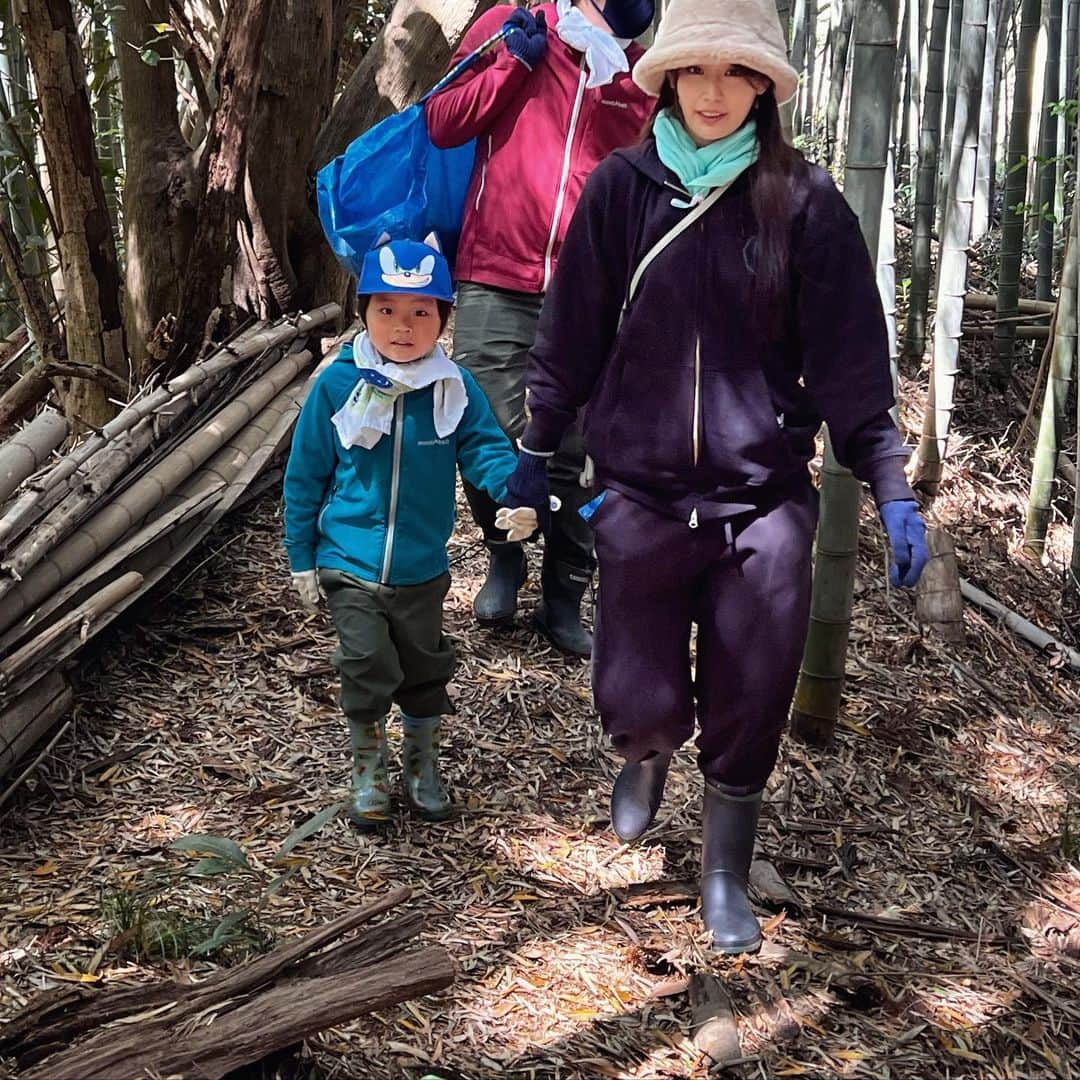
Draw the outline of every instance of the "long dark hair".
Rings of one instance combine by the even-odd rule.
[[[756,120],[759,149],[758,159],[748,172],[751,185],[751,203],[757,229],[756,256],[754,263],[755,285],[755,314],[761,329],[771,337],[782,333],[786,317],[784,296],[788,278],[790,221],[793,209],[792,182],[804,160],[803,155],[785,142],[774,88],[770,81],[768,88],[757,97],[750,116]],[[651,137],[655,120],[662,109],[670,108],[681,123],[683,118],[671,79],[665,79],[652,116],[645,129],[644,137]],[[748,76],[766,79],[763,75],[747,71]]]

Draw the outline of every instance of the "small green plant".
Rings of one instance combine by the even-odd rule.
[[[263,921],[267,901],[296,873],[298,866],[282,868],[296,846],[316,833],[340,812],[345,803],[338,802],[316,814],[289,835],[266,866],[254,859],[233,839],[199,833],[180,837],[169,846],[173,852],[201,856],[178,871],[172,868],[151,875],[141,886],[126,885],[110,890],[103,903],[103,914],[112,931],[111,950],[138,960],[173,960],[191,956],[230,961],[270,948],[276,937]],[[193,905],[191,879],[224,879],[220,897],[207,896]]]

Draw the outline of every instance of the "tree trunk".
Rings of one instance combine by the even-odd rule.
[[[1055,216],[1056,182],[1058,139],[1058,117],[1051,104],[1061,99],[1060,65],[1063,0],[1048,0],[1047,45],[1040,159],[1037,203],[1040,215],[1038,239],[1038,268],[1036,284],[1036,298],[1047,300],[1051,298],[1057,220]]]
[[[975,194],[973,207],[971,241],[975,242],[984,238],[990,226],[991,208],[990,204],[992,181],[995,163],[992,157],[992,124],[995,113],[994,100],[997,94],[996,70],[998,10],[999,0],[989,0],[981,102],[979,117],[979,139]]]
[[[850,472],[837,464],[827,438],[821,490],[821,515],[817,535],[810,623],[791,719],[793,733],[808,742],[818,744],[830,741],[840,709],[850,624],[858,541],[858,514],[863,488]],[[856,13],[848,146],[844,190],[847,201],[858,216],[869,251],[877,258],[891,121],[894,111],[891,99],[897,46],[898,0],[862,0]]]
[[[1028,174],[1028,145],[1031,119],[1032,69],[1040,23],[1041,0],[1022,0],[1016,55],[1014,99],[1007,157],[997,296],[997,321],[994,339],[994,357],[991,369],[994,381],[1000,387],[1007,385],[1011,373],[1015,343],[1015,318],[1018,314],[1019,285],[1025,213],[1016,207],[1025,202]]]
[[[492,6],[495,0],[397,0],[391,16],[344,88],[318,134],[309,168],[311,175],[341,153],[357,137],[380,120],[418,99],[444,72],[454,50],[475,18]],[[348,278],[333,257],[313,216],[300,220],[306,237],[300,262],[306,268],[303,276],[310,279],[312,303],[333,299],[341,302],[347,319],[349,310]]]
[[[905,338],[905,355],[920,361],[926,349],[926,326],[931,280],[931,238],[934,222],[944,76],[945,38],[948,24],[949,0],[934,0],[926,65],[926,85],[920,136],[919,165],[915,197],[915,214],[912,244],[912,264],[908,314]]]
[[[840,11],[839,20],[834,32],[830,87],[826,120],[827,153],[829,162],[835,162],[838,125],[847,72],[849,48],[854,14],[854,0],[840,0]]]
[[[22,253],[24,267],[29,274],[40,275],[46,267],[44,253],[46,216],[42,205],[35,206],[29,180],[36,167],[32,154],[34,140],[29,111],[29,70],[22,41],[16,29],[11,12],[12,0],[0,0],[0,13],[3,19],[3,34],[0,38],[0,112],[6,120],[0,127],[0,149],[5,156],[3,189],[6,193],[7,206],[3,212],[7,217]]]
[[[344,151],[348,144],[374,124],[415,101],[444,73],[453,51],[475,18],[494,5],[494,0],[397,0],[389,19],[336,102],[316,141],[312,166],[317,170]]]
[[[1024,549],[1037,558],[1042,557],[1050,517],[1057,462],[1066,434],[1066,412],[1070,386],[1073,376],[1077,343],[1077,305],[1078,271],[1080,267],[1080,241],[1077,234],[1079,223],[1075,201],[1069,239],[1060,288],[1051,356],[1032,467],[1032,476],[1025,524]]]
[[[986,36],[987,0],[964,0],[964,34],[966,46],[961,55],[949,167],[949,179],[940,258],[934,340],[934,356],[930,388],[916,464],[915,483],[928,493],[935,496],[939,487],[953,408],[968,264],[968,252],[979,137],[979,117]]]
[[[200,165],[196,228],[181,289],[180,305],[166,360],[167,370],[174,372],[196,360],[205,341],[207,321],[225,294],[231,302],[231,283],[222,280],[230,274],[237,245],[237,225],[242,207],[242,189],[247,140],[254,110],[266,31],[271,12],[271,0],[232,0],[222,30],[217,70],[218,98]]]
[[[319,128],[330,114],[337,54],[333,0],[308,0],[302,8],[288,0],[273,0],[247,155],[245,188],[246,220],[241,222],[241,251],[238,259],[234,297],[239,305],[262,320],[310,306],[321,235],[319,224],[308,205],[306,195],[307,170]],[[295,252],[307,259],[294,265]]]
[[[147,355],[147,346],[161,318],[178,311],[181,288],[195,225],[195,169],[192,151],[180,133],[171,35],[148,46],[144,44],[160,36],[153,26],[169,22],[169,0],[139,0],[122,5],[115,15],[120,39],[119,66],[123,98],[126,180],[123,196],[126,260],[125,291],[126,313],[135,378],[141,382],[154,359]],[[144,62],[140,54],[145,46],[161,59],[155,65]]]
[[[106,368],[126,380],[128,371],[117,257],[100,173],[97,166],[93,123],[82,56],[70,0],[22,0],[17,7],[19,22],[37,86],[47,167],[54,193],[60,234],[58,239],[64,283],[68,357],[76,363]],[[74,380],[63,393],[66,415],[98,427],[116,412],[103,385],[93,380]]]

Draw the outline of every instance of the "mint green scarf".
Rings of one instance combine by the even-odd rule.
[[[759,152],[755,121],[750,117],[736,132],[699,148],[684,127],[674,116],[671,109],[664,109],[657,116],[653,127],[658,153],[662,163],[676,174],[692,195],[704,194],[714,188],[728,185],[757,160]]]

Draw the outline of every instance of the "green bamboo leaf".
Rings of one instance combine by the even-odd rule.
[[[250,916],[250,912],[245,908],[227,915],[216,927],[211,937],[196,945],[191,951],[193,955],[200,955],[214,951],[234,940],[238,937],[238,929]]]
[[[237,869],[236,864],[229,860],[217,858],[203,858],[193,865],[188,872],[192,876],[208,877],[231,873]]]
[[[273,859],[273,863],[277,863],[291,852],[298,844],[312,836],[337,815],[345,806],[345,802],[337,802],[316,814],[287,837]]]
[[[149,66],[154,67],[158,65],[160,58],[156,51],[149,48],[144,48],[140,54],[141,61]]]
[[[253,871],[243,850],[235,841],[225,838],[208,835],[194,834],[178,838],[170,845],[170,849],[179,852],[196,852],[205,853],[229,862],[242,870]]]

